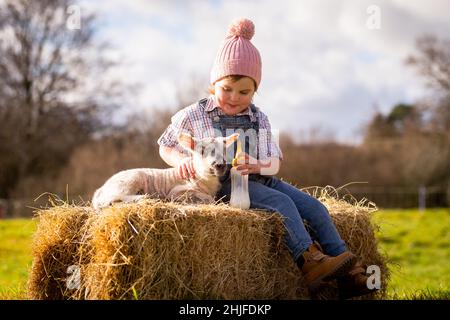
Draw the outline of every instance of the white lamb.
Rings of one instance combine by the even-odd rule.
[[[93,196],[92,203],[93,207],[97,209],[108,206],[116,202],[135,202],[147,197],[173,200],[188,199],[193,202],[214,203],[214,197],[220,187],[219,177],[223,175],[226,168],[224,154],[224,149],[237,140],[238,134],[233,134],[227,137],[197,139],[185,134],[181,134],[178,138],[179,144],[193,156],[193,165],[196,172],[196,180],[192,179],[188,181],[181,178],[179,171],[175,168],[162,169],[148,168],[140,168],[121,171],[115,174],[107,180],[103,186],[96,190]]]

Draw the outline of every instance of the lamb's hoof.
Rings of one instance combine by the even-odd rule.
[[[186,193],[183,198],[184,198],[183,201],[184,202],[191,204],[210,204],[214,202],[214,200],[211,196],[203,194],[197,193]]]
[[[189,201],[190,202],[194,204],[210,204],[214,202],[215,201],[211,198],[212,199],[198,198],[194,198]]]
[[[149,196],[145,194],[146,195],[131,195],[125,196],[123,197],[122,202],[127,203],[137,203],[143,200],[151,198]]]

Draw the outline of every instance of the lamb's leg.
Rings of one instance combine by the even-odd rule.
[[[201,204],[210,204],[214,203],[214,198],[211,196],[202,192],[192,190],[187,192],[187,197],[189,198],[189,202]]]
[[[148,198],[148,195],[126,195],[122,197],[122,201],[126,203],[137,202],[138,202],[144,199]]]
[[[92,199],[92,204],[95,209],[99,209],[100,208],[109,205],[107,204],[105,205],[102,200],[101,198],[102,194],[102,188],[100,188],[95,191],[95,192]]]
[[[176,186],[169,192],[168,197],[170,200],[178,202],[201,203],[207,204],[214,203],[214,199],[212,196],[205,193],[197,190],[191,186],[186,184],[187,185],[180,185]]]

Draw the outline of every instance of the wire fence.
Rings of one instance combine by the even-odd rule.
[[[349,186],[339,192],[339,196],[343,196],[350,193],[356,200],[366,199],[374,203],[380,208],[417,208],[424,211],[426,208],[441,207],[449,207],[450,201],[450,189],[446,187],[437,186],[413,188],[390,187]],[[41,197],[38,199],[0,199],[0,218],[9,218],[32,217],[36,210],[52,206],[47,197]],[[75,202],[80,202],[80,199],[89,199],[89,196],[77,197]],[[61,200],[66,198],[61,195]],[[71,203],[73,198],[69,198]]]
[[[448,207],[450,202],[450,195],[449,191],[446,187],[436,186],[427,187],[422,186],[417,188],[389,187],[368,187],[348,188],[348,193],[359,200],[365,198],[375,203],[380,208],[417,208],[420,210],[425,210],[426,208],[443,207]]]

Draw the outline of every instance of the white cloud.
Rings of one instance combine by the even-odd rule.
[[[177,1],[111,0],[85,4],[96,10],[104,23],[100,34],[115,45],[126,61],[118,76],[143,83],[144,89],[131,108],[139,109],[174,104],[177,87],[188,85],[190,78],[203,79],[206,88],[212,61],[225,35],[227,26],[233,18],[245,16],[253,20],[256,26],[256,32],[252,43],[260,50],[263,61],[263,76],[260,91],[254,100],[269,116],[274,127],[296,131],[325,125],[333,128],[340,139],[352,139],[356,130],[372,116],[375,102],[384,112],[400,101],[411,102],[420,97],[424,92],[420,79],[403,63],[405,56],[413,51],[415,37],[425,33],[436,33],[442,36],[450,27],[450,21],[446,16],[450,8],[450,3],[444,0],[422,1],[355,0],[279,1]],[[366,10],[369,5],[378,5],[381,15],[381,30],[371,30],[365,25],[369,16]]]

